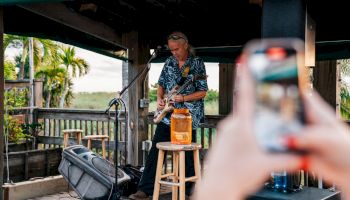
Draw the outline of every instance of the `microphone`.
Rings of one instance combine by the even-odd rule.
[[[154,50],[149,61],[150,61],[157,57],[159,53],[163,52],[168,51],[168,49],[167,45],[163,45],[165,46],[163,47],[160,45],[158,45]]]

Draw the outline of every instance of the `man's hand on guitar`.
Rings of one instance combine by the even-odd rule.
[[[160,110],[164,109],[165,103],[163,99],[159,98],[157,98],[157,109]]]
[[[184,102],[185,101],[184,96],[185,95],[179,94],[178,95],[174,95],[173,97],[173,101],[179,103],[180,102]]]

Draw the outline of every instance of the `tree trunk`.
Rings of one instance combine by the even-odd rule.
[[[52,90],[50,88],[48,91],[48,94],[45,101],[45,107],[48,108],[50,107],[51,93]]]
[[[24,79],[24,68],[27,55],[27,51],[25,47],[23,47],[21,62],[19,74],[19,79]]]
[[[63,108],[64,107],[65,99],[65,98],[67,94],[69,89],[68,84],[68,77],[66,77],[65,80],[64,89],[62,94],[60,98],[60,102],[59,104],[60,108]]]

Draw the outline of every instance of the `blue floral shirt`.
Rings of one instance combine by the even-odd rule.
[[[186,82],[191,79],[196,75],[201,75],[206,76],[206,72],[204,63],[202,59],[194,56],[189,56],[184,64],[180,69],[178,66],[178,61],[174,56],[170,56],[165,62],[164,66],[160,75],[158,82],[158,84],[164,88],[166,94],[168,94],[174,87],[182,82]],[[204,99],[194,101],[190,101],[178,103],[174,103],[174,108],[188,108],[191,114],[192,118],[192,128],[195,129],[197,128],[200,122],[204,117]],[[206,79],[201,79],[199,80],[195,80],[183,90],[180,94],[186,95],[194,93],[196,91],[207,91],[208,89],[207,83]],[[170,125],[170,121],[171,113],[168,113],[162,120],[163,123]],[[182,74],[184,73],[184,70],[189,70],[188,74],[186,78],[182,78]]]

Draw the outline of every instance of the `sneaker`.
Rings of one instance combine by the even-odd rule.
[[[149,196],[147,194],[140,190],[139,190],[135,193],[130,195],[129,198],[129,199],[136,200],[149,200]]]

